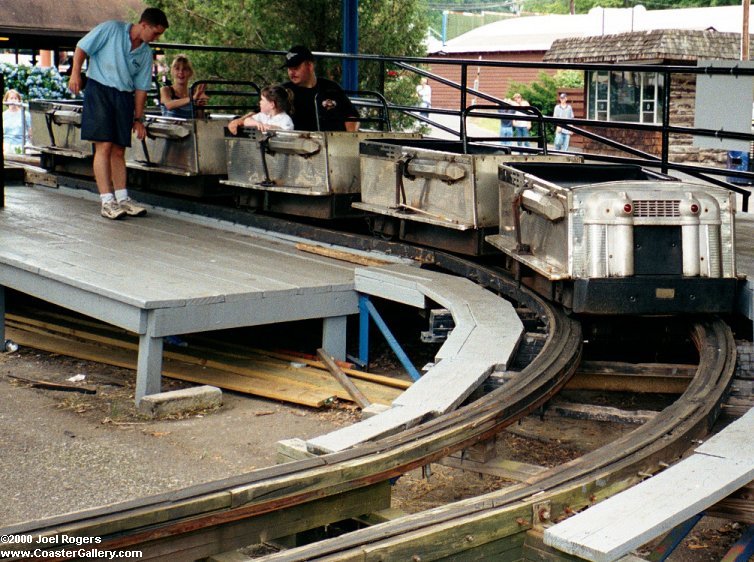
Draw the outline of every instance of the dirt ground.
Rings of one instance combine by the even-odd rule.
[[[4,453],[0,457],[0,526],[94,507],[224,478],[275,463],[275,443],[280,439],[312,437],[358,420],[356,409],[340,403],[320,411],[224,391],[224,404],[219,410],[150,421],[137,414],[133,405],[135,373],[128,370],[22,348],[18,352],[0,354],[0,447]],[[498,450],[515,460],[552,467],[579,455],[582,448],[597,446],[632,428],[615,424],[587,427],[581,422],[560,419],[554,424],[532,416],[499,439]],[[428,480],[418,469],[400,478],[393,489],[393,506],[410,513],[492,491],[511,484],[501,479],[434,465]],[[669,560],[676,562],[698,562],[719,560],[741,533],[741,526],[727,521],[705,519]],[[96,388],[96,395],[35,388],[18,378],[64,382],[74,375],[85,375],[80,384]],[[186,383],[164,379],[164,390],[180,388]]]

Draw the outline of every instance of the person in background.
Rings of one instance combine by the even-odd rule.
[[[3,138],[4,152],[12,154],[22,154],[24,150],[24,146],[30,135],[31,123],[30,116],[23,106],[21,93],[14,89],[8,89],[3,97],[3,104],[5,108],[2,115],[3,121]]]
[[[559,93],[559,104],[554,107],[553,117],[564,119],[573,119],[574,115],[572,107],[568,102],[567,93]],[[555,149],[559,151],[567,151],[572,132],[559,126],[556,126],[554,143]]]
[[[420,84],[416,87],[416,91],[420,101],[419,105],[423,108],[431,108],[432,90],[428,83],[427,78],[423,77],[420,80]],[[429,114],[426,112],[421,112],[421,115],[426,118]]]
[[[250,113],[231,121],[228,125],[229,131],[235,135],[240,126],[257,129],[263,132],[274,130],[291,130],[295,127],[289,114],[292,110],[293,96],[291,91],[279,85],[272,85],[264,88],[260,95],[260,111],[254,114]]]
[[[286,53],[283,67],[287,69],[289,81],[283,84],[284,88],[291,90],[293,94],[293,109],[292,118],[296,130],[311,131],[358,131],[359,123],[354,118],[358,117],[358,112],[341,87],[336,82],[316,76],[314,68],[314,56],[306,46],[294,46]]]
[[[72,70],[68,85],[70,91],[77,96],[82,90],[82,65],[89,56],[86,88],[83,103],[81,139],[94,142],[94,173],[101,200],[101,215],[110,219],[119,219],[125,216],[142,216],[147,211],[130,198],[126,186],[125,149],[131,145],[131,132],[141,141],[145,136],[144,115],[147,93],[151,86],[153,53],[149,43],[158,39],[169,26],[165,12],[156,8],[146,8],[136,24],[113,20],[100,23],[79,41],[74,54]]]
[[[209,98],[206,94],[206,84],[199,84],[193,91],[193,105],[189,87],[189,81],[194,75],[193,67],[188,57],[184,54],[179,54],[174,59],[171,65],[170,72],[173,84],[160,87],[160,102],[162,114],[166,116],[190,119],[201,115],[197,109],[195,116],[194,106],[200,108],[206,105]]]
[[[531,128],[531,122],[526,120],[518,120],[514,119],[512,122],[514,137],[529,137],[529,132]],[[515,93],[513,96],[513,105],[522,106],[522,107],[529,106],[528,101],[524,100],[520,93]],[[528,146],[528,141],[521,140],[517,141],[518,146]]]
[[[514,134],[511,115],[516,112],[512,109],[507,107],[502,107],[499,111],[499,113],[505,116],[500,121],[499,135],[502,140],[502,144],[507,145],[512,145],[513,143],[512,139]],[[508,105],[514,105],[513,100],[506,98],[502,101]]]

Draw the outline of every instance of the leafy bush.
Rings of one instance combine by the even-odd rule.
[[[0,62],[0,72],[3,76],[5,81],[5,90],[15,89],[22,95],[25,100],[34,99],[61,99],[70,97],[67,87],[67,80],[61,76],[56,68],[9,64]]]

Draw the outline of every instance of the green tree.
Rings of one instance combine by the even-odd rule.
[[[312,51],[341,52],[342,38],[340,2],[329,0],[289,0],[281,3],[258,0],[147,0],[147,4],[163,9],[168,15],[170,26],[162,40],[166,42],[213,46],[284,50],[295,44],[306,44]],[[421,56],[425,55],[424,40],[427,30],[426,15],[418,0],[359,0],[359,53],[399,56]],[[189,53],[196,70],[195,79],[226,79],[255,81],[261,86],[287,80],[287,74],[281,67],[281,57],[219,52],[193,51]],[[414,103],[416,78],[404,81],[388,81],[386,94],[397,103]],[[359,62],[360,89],[376,90],[384,80],[379,65],[371,62]],[[318,60],[317,72],[338,81],[341,75],[340,62],[336,60]]]

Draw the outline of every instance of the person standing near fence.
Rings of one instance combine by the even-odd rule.
[[[125,149],[131,146],[131,132],[140,140],[145,137],[144,113],[147,94],[152,82],[153,51],[148,44],[158,39],[169,26],[165,12],[156,8],[146,8],[136,24],[112,20],[99,24],[79,41],[74,54],[72,70],[68,85],[71,92],[77,95],[82,89],[82,66],[88,56],[89,62],[83,106],[81,138],[93,142],[95,149],[93,166],[95,178],[102,202],[101,215],[110,219],[145,215],[147,210],[129,198],[126,183]]]
[[[573,119],[574,115],[572,107],[568,102],[567,94],[563,92],[559,94],[559,104],[554,107],[553,117],[563,119]],[[556,126],[554,144],[555,150],[562,151],[567,151],[569,145],[570,137],[572,133],[571,131],[560,126]]]
[[[3,96],[3,104],[5,107],[3,113],[3,135],[4,152],[11,154],[17,153],[22,154],[24,150],[24,146],[30,135],[31,122],[29,113],[24,108],[21,94],[16,89],[8,89]]]
[[[531,128],[531,122],[527,120],[514,119],[512,122],[514,135],[515,137],[528,138],[530,133],[529,132]],[[513,96],[513,105],[524,107],[530,106],[529,105],[528,101],[524,100],[520,93],[515,93]],[[528,146],[528,140],[518,140],[517,142],[518,146]],[[516,112],[520,115],[524,113]]]
[[[421,108],[431,108],[432,94],[432,88],[429,86],[427,78],[423,77],[420,80],[420,84],[416,87],[416,91],[419,98],[419,104]],[[428,117],[428,112],[421,112],[421,115],[426,118]]]

